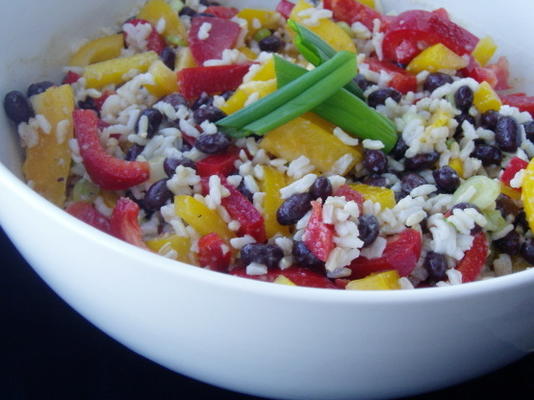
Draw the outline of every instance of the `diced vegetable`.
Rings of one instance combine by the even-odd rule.
[[[459,70],[464,68],[469,64],[466,60],[449,49],[441,43],[436,44],[427,48],[413,59],[411,61],[407,67],[408,71],[416,74],[424,70],[432,72],[437,72],[441,70]]]
[[[117,34],[96,39],[89,42],[82,46],[71,58],[68,65],[71,66],[84,67],[90,64],[100,62],[119,57],[124,46],[124,39],[122,34]]]
[[[275,68],[274,63],[274,58],[269,58],[268,60],[264,62],[261,66],[251,78],[251,80],[256,81],[269,81],[276,78]]]
[[[117,203],[116,207],[114,209],[110,220],[111,228],[111,233],[116,237],[138,247],[147,249],[142,237],[142,234],[138,219],[140,209],[136,203],[127,198],[120,198]]]
[[[72,200],[76,202],[92,202],[99,195],[100,191],[99,187],[90,181],[82,178],[75,184],[72,190]]]
[[[198,67],[192,55],[191,51],[189,47],[184,47],[179,49],[178,49],[176,58],[175,71],[177,72],[183,69],[187,68],[191,68]]]
[[[295,4],[287,0],[280,0],[276,8],[276,11],[281,14],[284,18],[288,19],[295,5]]]
[[[488,254],[488,241],[484,232],[480,232],[475,235],[471,249],[465,252],[464,258],[460,261],[456,267],[456,269],[462,273],[462,282],[465,283],[474,281],[480,274],[485,264]]]
[[[274,92],[277,88],[276,80],[274,79],[268,81],[252,81],[242,84],[220,109],[228,115],[230,115],[244,108],[250,96],[257,96],[258,100]]]
[[[238,14],[239,10],[233,7],[215,6],[208,6],[204,12],[204,13],[209,14],[211,14],[217,17],[226,19],[230,19]]]
[[[391,80],[389,81],[388,85],[402,93],[414,92],[417,91],[417,81],[416,77],[400,67],[386,60],[381,61],[374,57],[368,57],[365,61],[369,66],[372,71],[379,72],[383,71],[387,73],[391,76]]]
[[[520,111],[525,112],[529,112],[534,117],[534,96],[527,96],[524,94],[511,94],[509,95],[501,95],[501,99],[503,103],[513,107],[517,107]]]
[[[528,222],[531,230],[534,231],[534,159],[532,159],[529,164],[527,168],[526,174],[523,181],[522,190],[522,198],[524,209],[526,216]]]
[[[346,22],[350,25],[356,22],[359,22],[366,26],[369,30],[373,31],[373,22],[376,18],[384,24],[385,18],[378,12],[372,8],[375,5],[373,0],[358,1],[354,0],[324,0],[324,7],[333,11],[334,19]]]
[[[137,17],[149,21],[153,26],[157,26],[161,18],[165,21],[165,28],[162,34],[165,36],[179,36],[186,40],[186,34],[185,29],[178,16],[177,12],[164,0],[149,0],[141,9]]]
[[[277,29],[280,23],[279,18],[275,12],[268,10],[245,8],[239,11],[236,17],[246,20],[248,24],[248,37],[251,38],[260,30],[265,29],[268,31]],[[256,25],[259,21],[259,27]]]
[[[273,282],[273,283],[285,285],[292,286],[297,286],[292,281],[283,275],[279,275]]]
[[[515,200],[520,200],[522,191],[520,191],[509,186],[501,182],[500,187],[502,195],[503,194]]]
[[[326,261],[330,253],[335,247],[333,240],[335,233],[333,225],[328,225],[323,222],[322,215],[322,207],[321,202],[313,201],[312,204],[312,214],[306,227],[303,239],[306,246],[315,257],[322,261]]]
[[[495,201],[500,193],[500,186],[498,182],[487,177],[483,176],[473,176],[461,184],[455,192],[453,196],[453,203],[456,204],[460,202],[469,202],[477,206],[479,209],[484,210],[495,205]]]
[[[396,290],[400,289],[399,281],[400,277],[396,270],[374,273],[364,278],[360,279],[351,281],[347,284],[346,289],[349,290]]]
[[[482,67],[486,66],[495,53],[497,49],[497,45],[492,38],[488,36],[488,37],[481,38],[479,42],[473,51],[472,55],[475,59]]]
[[[233,236],[226,224],[217,213],[217,212],[210,209],[203,203],[190,196],[180,195],[182,196],[176,196],[174,201],[176,214],[197,231],[202,236],[215,232],[222,238],[227,240]]]
[[[111,227],[109,219],[96,210],[93,204],[84,201],[81,201],[70,204],[65,211],[73,216],[86,223],[106,233],[111,233]]]
[[[280,190],[287,184],[285,175],[272,167],[268,166],[263,167],[264,178],[261,182],[261,191],[265,193],[265,196],[263,204],[263,213],[265,221],[265,228],[268,239],[277,234],[280,234],[285,236],[289,235],[289,228],[278,223],[276,215],[277,211],[283,202],[280,195]]]
[[[146,46],[147,50],[153,51],[158,54],[162,53],[166,46],[166,41],[158,32],[155,28],[153,24],[146,20],[136,18],[127,22],[134,26],[145,24],[151,25],[151,31],[147,38],[146,37],[147,44]],[[127,39],[128,35],[125,31],[125,39]]]
[[[189,237],[185,237],[176,235],[167,235],[162,237],[149,240],[146,243],[149,249],[160,254],[164,254],[172,250],[176,252],[178,261],[187,262],[192,262],[191,255],[191,241]]]
[[[463,173],[464,173],[462,160],[458,158],[451,158],[451,159],[449,162],[449,166],[456,171],[459,176],[459,177],[463,177]]]
[[[365,200],[370,200],[381,205],[382,210],[385,209],[389,209],[393,208],[396,204],[395,195],[392,189],[381,187],[373,186],[362,184],[355,184],[350,186],[351,188],[358,192],[362,194]]]
[[[522,159],[516,156],[509,161],[500,178],[502,182],[509,186],[510,186],[510,182],[515,176],[518,172],[528,167],[528,163]]]
[[[224,153],[212,155],[200,160],[196,162],[197,172],[199,176],[204,177],[208,177],[212,175],[218,175],[227,176],[235,169],[234,164],[238,157],[238,151],[236,151],[236,148],[231,148]]]
[[[499,97],[492,88],[487,82],[482,82],[474,94],[474,99],[473,103],[477,110],[481,113],[491,110],[497,111],[501,109],[502,104]]]
[[[177,77],[176,73],[168,68],[161,60],[156,60],[149,69],[149,73],[153,76],[154,81],[154,85],[145,85],[146,89],[153,95],[158,98],[160,98],[172,93],[176,92],[178,89],[178,84]]]
[[[69,84],[57,87],[51,87],[43,93],[33,96],[31,100],[35,113],[44,116],[50,125],[51,129],[48,135],[39,128],[38,133],[39,142],[35,145],[26,149],[26,157],[23,167],[23,172],[27,181],[32,183],[33,189],[58,206],[63,206],[66,198],[66,188],[71,162],[71,153],[68,143],[73,136],[72,114],[75,104],[73,91]]]
[[[344,197],[346,201],[354,201],[358,206],[361,213],[363,210],[363,204],[366,200],[363,194],[353,188],[354,185],[342,185],[334,191],[333,196],[340,197]]]
[[[291,267],[284,270],[271,270],[266,274],[253,276],[246,274],[246,268],[236,268],[231,271],[232,275],[244,278],[253,279],[268,282],[274,282],[278,277],[282,276],[288,279],[297,286],[320,288],[337,289],[337,286],[325,276],[309,269],[310,268],[296,267]]]
[[[241,31],[238,24],[230,20],[214,17],[196,17],[192,19],[190,31],[189,32],[189,44],[193,56],[198,65],[202,65],[205,61],[213,59],[221,59],[224,49],[233,49],[236,44]],[[208,24],[211,26],[207,38],[199,39],[199,33],[200,29],[203,24]]]
[[[510,74],[509,63],[506,57],[499,57],[496,63],[485,66],[487,68],[494,72],[497,79],[497,83],[493,87],[497,90],[506,90],[511,88],[509,81]]]
[[[493,210],[485,211],[483,214],[486,219],[486,224],[483,228],[488,232],[497,232],[505,228],[508,223],[503,217],[500,210],[494,209]]]
[[[198,259],[200,266],[217,271],[226,271],[230,264],[232,256],[229,245],[216,233],[211,233],[201,237],[198,244],[199,250]]]

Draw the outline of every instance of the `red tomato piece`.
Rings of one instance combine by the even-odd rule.
[[[484,267],[486,259],[488,255],[488,241],[485,234],[480,232],[475,235],[472,247],[465,253],[464,258],[460,261],[456,267],[456,269],[462,273],[462,282],[464,283],[473,281],[477,278]]]
[[[410,74],[402,68],[386,60],[381,61],[374,57],[370,57],[365,60],[371,70],[376,72],[385,71],[391,76],[391,81],[389,82],[389,86],[404,94],[410,91],[414,92],[417,91],[417,80],[415,76]]]
[[[312,203],[312,214],[305,229],[304,238],[304,242],[307,248],[319,259],[324,262],[327,260],[330,253],[335,247],[333,240],[334,234],[334,226],[323,223],[322,212],[322,203],[314,200]]]
[[[420,10],[414,10],[401,13],[390,23],[386,31],[383,42],[383,50],[386,58],[400,63],[407,64],[424,49],[434,44],[439,43],[443,44],[456,53],[462,55],[471,53],[477,45],[479,38],[463,28],[444,17],[443,12],[431,12]]]
[[[368,29],[373,30],[373,22],[376,18],[382,22],[381,27],[383,31],[386,25],[384,22],[386,21],[380,13],[372,8],[354,0],[324,0],[324,8],[328,9],[333,11],[333,15],[335,20],[346,22],[350,25],[356,22],[359,22],[366,26]]]
[[[113,210],[111,218],[111,233],[116,237],[138,247],[147,249],[147,248],[142,238],[142,234],[138,219],[140,208],[135,202],[130,199],[122,197],[118,200],[114,209]]]
[[[198,65],[202,65],[206,60],[215,59],[220,59],[224,50],[234,48],[241,31],[240,26],[236,23],[226,19],[214,17],[195,17],[192,20],[188,38],[190,49],[194,58]],[[203,39],[199,39],[199,33],[200,27],[205,23],[211,25],[207,38]]]
[[[520,111],[525,112],[529,112],[534,118],[534,96],[527,96],[524,94],[511,94],[509,95],[502,95],[500,96],[503,103],[513,107],[517,107]]]
[[[208,6],[204,12],[204,13],[211,14],[217,17],[225,19],[230,19],[239,13],[239,10],[233,7],[215,6]]]
[[[64,78],[62,82],[64,84],[72,84],[77,82],[81,77],[81,75],[71,71],[69,71]]]
[[[227,270],[230,264],[232,255],[229,247],[225,241],[216,233],[211,233],[200,238],[198,245],[199,249],[198,261],[201,266],[216,271],[223,271]]]
[[[150,172],[149,164],[147,162],[127,161],[116,158],[107,153],[100,142],[99,131],[99,120],[96,113],[91,110],[75,110],[73,114],[75,133],[84,165],[93,182],[106,190],[124,190],[144,182],[149,178]]]
[[[358,279],[363,278],[372,273],[390,270],[397,270],[401,276],[408,276],[414,269],[421,254],[422,240],[421,235],[418,231],[408,228],[395,237],[389,240],[382,257],[374,259],[368,259],[362,256],[353,261],[350,266],[352,272],[351,279]]]
[[[291,13],[295,5],[295,4],[289,1],[285,0],[281,0],[278,4],[276,8],[276,11],[282,15],[285,19],[289,19]]]
[[[259,243],[264,243],[267,239],[265,229],[264,217],[261,214],[248,199],[233,186],[225,182],[224,185],[230,192],[230,196],[226,197],[221,200],[222,205],[228,212],[233,219],[238,221],[240,225],[240,228],[238,232],[239,235],[250,235]]]
[[[323,275],[306,268],[294,266],[284,270],[270,270],[266,275],[252,276],[246,274],[246,268],[242,268],[242,267],[232,270],[231,274],[236,276],[268,282],[272,282],[280,275],[284,276],[290,280],[298,286],[319,288],[338,289],[338,287],[329,279]]]
[[[206,67],[196,67],[184,69],[178,72],[178,78],[180,87],[180,91],[185,98],[189,100],[193,100],[197,98],[204,92],[212,95],[236,89],[242,83],[243,78],[250,68],[249,64],[241,65],[230,65]]]
[[[155,52],[159,54],[165,49],[166,43],[165,39],[161,36],[150,22],[142,19],[133,19],[127,22],[127,23],[131,24],[135,26],[141,24],[147,24],[151,25],[152,29],[150,34],[147,39],[147,49]],[[124,33],[126,39],[127,35],[128,34]]]
[[[67,207],[66,211],[73,216],[90,225],[106,233],[110,233],[111,232],[109,219],[103,215],[95,208],[93,204],[87,202],[79,201],[81,202],[76,202]]]
[[[513,157],[509,162],[502,174],[500,179],[504,183],[510,187],[510,181],[514,178],[517,173],[522,170],[527,168],[528,162],[525,161],[518,157]]]
[[[212,155],[205,158],[196,162],[197,172],[199,176],[204,177],[208,177],[212,175],[217,175],[228,176],[231,172],[235,170],[234,162],[239,158],[238,154],[239,152],[237,148],[231,148],[224,153]]]

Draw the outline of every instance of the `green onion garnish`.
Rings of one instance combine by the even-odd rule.
[[[266,28],[262,28],[255,33],[253,39],[258,42],[259,42],[263,39],[272,35],[272,34],[270,30]]]

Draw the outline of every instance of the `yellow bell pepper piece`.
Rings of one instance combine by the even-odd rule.
[[[534,232],[534,157],[530,162],[527,168],[522,187],[521,196],[523,203],[527,221],[528,221],[530,229]]]
[[[296,284],[289,279],[283,275],[279,275],[273,282],[274,283],[291,286],[297,286]]]
[[[176,214],[192,227],[202,236],[215,232],[224,239],[227,240],[233,236],[227,225],[217,213],[217,212],[210,209],[203,203],[190,196],[180,195],[182,196],[176,196],[174,201]]]
[[[389,209],[395,207],[396,203],[394,191],[388,188],[378,187],[362,184],[354,184],[349,187],[362,194],[365,200],[370,200],[376,203],[380,204],[382,209]]]
[[[459,176],[463,178],[463,164],[461,159],[457,158],[451,158],[448,165],[453,169],[454,169]]]
[[[192,262],[191,255],[191,243],[190,238],[174,235],[166,236],[146,241],[146,244],[149,249],[160,254],[168,251],[172,250],[176,251],[177,255],[177,260],[184,262]]]
[[[158,98],[163,97],[167,95],[178,91],[178,84],[177,75],[174,71],[169,69],[161,60],[156,60],[151,66],[148,71],[153,77],[154,81],[154,85],[145,85],[146,89],[153,95]]]
[[[86,87],[100,89],[111,84],[120,85],[130,79],[127,75],[130,71],[135,70],[141,73],[147,72],[152,63],[160,58],[154,51],[142,53],[129,57],[118,58],[93,64],[86,67],[83,76],[86,80]]]
[[[287,185],[286,175],[269,166],[263,166],[264,178],[261,182],[261,191],[265,193],[265,196],[263,204],[265,227],[267,235],[270,238],[277,234],[281,234],[285,236],[289,235],[289,228],[278,223],[276,215],[279,208],[283,202],[280,195],[280,190]]]
[[[106,206],[112,209],[115,207],[116,203],[119,198],[119,196],[117,192],[105,190],[100,191],[100,195],[102,198]]]
[[[468,61],[455,53],[442,44],[439,43],[426,49],[417,56],[408,64],[407,69],[409,72],[416,73],[426,70],[432,72],[437,72],[441,70],[458,70],[464,68],[468,65]]]
[[[66,188],[71,162],[71,153],[68,142],[73,136],[72,114],[75,106],[74,92],[69,84],[57,87],[53,87],[42,93],[32,97],[31,101],[36,114],[44,116],[50,125],[51,131],[47,134],[40,129],[38,130],[39,144],[26,149],[26,157],[23,167],[23,172],[27,181],[31,182],[32,186],[36,191],[55,204],[62,207],[66,198]]]
[[[258,99],[264,97],[273,92],[277,89],[277,84],[275,79],[268,81],[252,81],[241,85],[236,91],[220,109],[228,115],[229,115],[245,107],[245,105],[250,96],[256,93],[258,94]]]
[[[279,15],[275,12],[268,10],[245,8],[237,13],[237,17],[241,18],[246,20],[248,24],[248,30],[247,37],[251,38],[259,30],[263,28],[276,30],[279,26],[280,22]],[[259,27],[256,26],[259,21]]]
[[[319,126],[326,131],[331,132],[336,128],[336,126],[330,122],[322,118],[316,114],[312,112],[304,113],[302,117],[306,119]]]
[[[515,200],[520,200],[522,191],[512,188],[504,183],[502,182],[500,183],[501,189],[501,193]]]
[[[481,66],[486,66],[495,53],[497,49],[497,45],[492,38],[488,36],[481,39],[480,40],[475,48],[472,53],[472,57],[473,56],[477,62],[478,61]]]
[[[193,57],[189,47],[183,47],[178,50],[175,65],[175,71],[177,72],[183,69],[188,68],[192,68],[197,66],[196,62]]]
[[[362,279],[354,280],[348,283],[346,287],[347,290],[397,290],[401,288],[398,282],[400,277],[397,271],[393,270],[392,271],[388,271],[372,274]]]
[[[165,28],[162,33],[163,36],[179,36],[186,40],[187,36],[186,31],[179,18],[178,15],[166,1],[162,0],[150,0],[141,9],[137,17],[146,20],[156,27],[162,18],[165,22]]]
[[[374,9],[376,8],[375,1],[376,0],[354,0],[369,7]]]
[[[251,80],[258,81],[268,81],[276,78],[274,62],[274,58],[270,58],[270,59],[263,63],[253,76],[252,75]]]
[[[71,66],[84,67],[91,64],[104,61],[118,57],[119,57],[124,46],[124,39],[122,34],[117,34],[96,39],[89,42],[82,46],[71,58],[68,65]]]
[[[242,47],[238,49],[242,54],[243,54],[250,60],[256,60],[256,59],[258,55],[248,47]]]
[[[488,82],[484,81],[479,86],[474,95],[473,103],[477,110],[481,113],[491,110],[497,111],[501,109],[502,103],[499,97]]]
[[[341,51],[344,50],[356,53],[356,47],[350,36],[338,25],[330,19],[321,19],[317,25],[311,26],[306,25],[305,21],[310,17],[306,15],[300,15],[302,11],[312,8],[314,7],[304,0],[298,0],[289,17],[297,22],[305,25],[309,29],[319,36],[337,51]]]
[[[362,153],[360,149],[346,145],[332,134],[309,120],[299,117],[266,134],[260,144],[260,147],[266,151],[278,157],[291,161],[303,155],[310,159],[311,163],[322,172],[334,172],[343,175],[352,169],[357,162],[361,161],[362,157]],[[333,171],[336,163],[339,159],[347,154],[352,156],[352,161],[341,171]]]

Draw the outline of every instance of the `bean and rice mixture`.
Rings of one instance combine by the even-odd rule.
[[[26,93],[8,92],[4,104],[7,115],[15,124],[27,157],[23,168],[28,185],[76,217],[127,242],[173,259],[234,275],[290,285],[359,290],[398,289],[455,285],[504,275],[530,267],[534,263],[533,212],[529,199],[534,197],[530,160],[534,155],[534,98],[510,90],[507,58],[492,59],[496,46],[490,37],[480,39],[453,22],[445,10],[382,14],[378,0],[281,1],[276,10],[237,9],[208,0],[149,0],[115,31],[77,45],[66,68],[64,83],[41,82],[30,85]],[[348,77],[326,95],[321,72],[338,61],[352,66]],[[320,79],[301,87],[315,103],[298,110],[290,88],[316,73]],[[331,102],[348,95],[358,117],[337,115]],[[272,98],[285,94],[287,99],[274,105]],[[430,29],[439,25],[441,34]],[[293,113],[284,120],[279,115]]]

